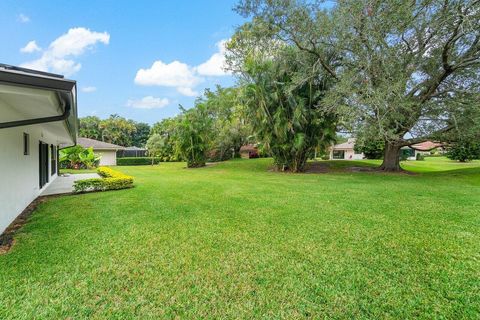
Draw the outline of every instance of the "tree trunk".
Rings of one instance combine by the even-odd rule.
[[[401,167],[400,166],[400,146],[389,142],[385,142],[384,156],[383,161],[381,166],[380,167],[381,170],[392,172],[397,172],[402,171]]]

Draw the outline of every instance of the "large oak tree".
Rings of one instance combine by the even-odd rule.
[[[399,171],[399,152],[401,147],[429,139],[441,139],[444,134],[452,130],[462,131],[467,128],[459,127],[455,117],[462,109],[475,108],[479,90],[480,52],[480,0],[469,0],[377,1],[373,0],[339,1],[330,9],[321,1],[267,0],[244,0],[239,3],[237,10],[247,17],[251,17],[254,24],[263,27],[264,33],[274,39],[291,44],[314,57],[317,65],[321,66],[336,82],[334,89],[330,90],[329,100],[331,107],[347,106],[350,111],[344,118],[350,120],[350,128],[357,134],[381,138],[385,144],[384,159],[381,168],[388,171]],[[334,50],[342,55],[342,63],[330,64],[326,54],[327,50]]]

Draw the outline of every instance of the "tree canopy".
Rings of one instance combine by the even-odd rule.
[[[131,146],[144,147],[150,134],[150,126],[146,123],[136,122],[132,120],[126,119],[118,115],[114,114],[108,118],[103,120],[95,116],[89,116],[79,119],[80,124],[79,133],[81,137],[89,138],[124,146]]]
[[[480,58],[480,15],[479,2],[475,0],[398,2],[393,0],[381,1],[339,1],[329,10],[319,1],[246,0],[238,2],[237,11],[252,20],[239,29],[247,32],[255,38],[245,44],[258,43],[255,50],[261,50],[268,43],[294,46],[314,59],[311,67],[318,66],[336,82],[326,95],[325,104],[338,110],[340,115],[339,127],[367,137],[380,138],[384,143],[384,161],[381,167],[386,170],[400,170],[398,159],[400,147],[433,138],[440,139],[452,129],[465,130],[458,127],[455,117],[462,109],[475,107],[474,101],[478,99]],[[232,64],[232,70],[238,70],[239,64]],[[339,59],[330,59],[335,54]]]

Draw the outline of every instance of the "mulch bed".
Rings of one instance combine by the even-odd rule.
[[[318,173],[341,172],[364,172],[371,173],[394,174],[416,175],[416,173],[404,170],[397,172],[389,172],[382,170],[378,167],[360,166],[353,166],[341,168],[331,168],[329,163],[321,162],[312,162],[307,164],[306,168],[305,173]]]
[[[382,171],[375,167],[355,166],[342,168],[338,168],[332,169],[329,164],[330,163],[320,162],[314,162],[307,164],[307,165],[305,173],[317,173],[340,172],[382,172]]]
[[[325,174],[333,172],[353,172],[351,173],[360,172],[372,173],[391,174],[395,174],[416,175],[416,173],[404,170],[397,172],[389,172],[382,170],[377,167],[361,166],[354,166],[339,168],[332,168],[330,163],[326,162],[308,162],[303,173],[308,174]],[[272,166],[268,171],[273,172],[283,172]],[[282,173],[290,173],[288,170]]]

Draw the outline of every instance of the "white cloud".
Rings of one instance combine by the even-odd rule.
[[[167,106],[171,102],[166,98],[156,98],[152,96],[147,96],[140,99],[132,99],[128,100],[126,106],[141,109],[149,109],[162,108]]]
[[[88,86],[86,87],[82,87],[81,90],[82,92],[89,93],[95,92],[97,89],[96,87],[92,86]]]
[[[24,47],[19,50],[23,53],[32,53],[37,51],[41,51],[41,49],[37,44],[35,40],[28,42]]]
[[[17,20],[22,23],[26,23],[30,22],[30,18],[26,15],[22,13],[17,16]]]
[[[192,88],[186,87],[178,87],[177,90],[180,94],[187,96],[193,97],[194,96],[198,96],[199,94],[198,92],[193,90]]]
[[[167,64],[159,60],[154,62],[149,69],[139,69],[134,80],[136,84],[150,86],[183,87],[187,87],[189,88],[193,87],[203,80],[194,74],[194,70],[186,64],[178,61],[174,61],[168,64]]]
[[[110,36],[107,32],[100,33],[91,31],[88,29],[81,27],[79,28],[72,28],[66,33],[56,39],[49,45],[48,49],[44,50],[42,55],[39,59],[21,64],[24,67],[45,71],[50,71],[63,74],[68,76],[80,70],[81,64],[72,59],[73,57],[77,57],[85,53],[85,51],[93,49],[97,43],[109,44]]]
[[[199,75],[208,76],[223,76],[229,74],[225,69],[225,54],[226,50],[225,47],[227,40],[222,40],[216,44],[217,48],[218,48],[218,52],[214,53],[207,61],[199,65],[195,68]]]
[[[197,96],[199,92],[194,89],[197,85],[204,81],[203,76],[224,76],[230,74],[223,69],[225,62],[225,45],[228,40],[222,40],[216,44],[218,51],[211,56],[207,61],[195,67],[190,66],[187,64],[176,60],[170,63],[165,63],[159,60],[155,61],[150,68],[138,70],[134,80],[135,84],[146,86],[156,86],[171,87],[176,89],[178,93],[187,96]]]

